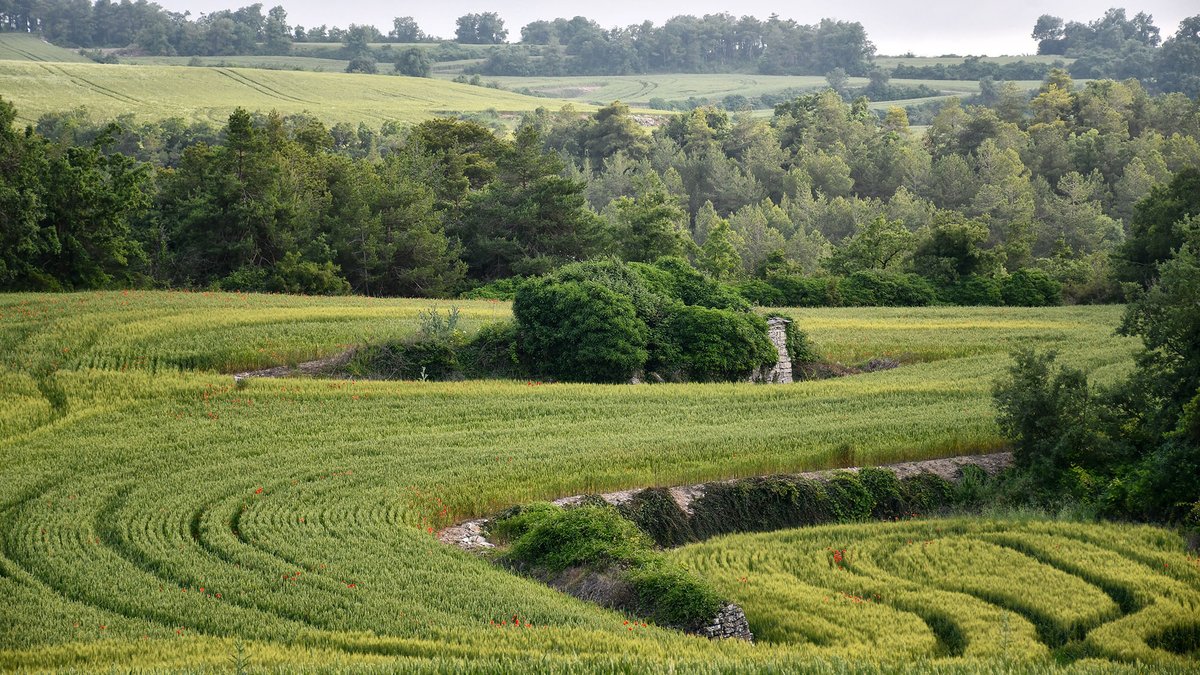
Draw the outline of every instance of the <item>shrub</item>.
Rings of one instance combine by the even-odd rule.
[[[519,378],[524,376],[528,370],[520,363],[518,344],[520,330],[514,321],[504,321],[485,324],[458,349],[458,360],[464,375],[470,378]]]
[[[766,320],[756,315],[688,305],[675,305],[656,334],[658,349],[651,367],[691,381],[728,381],[745,379],[752,371],[777,361],[777,353],[767,336]]]
[[[717,614],[725,604],[724,600],[706,583],[677,563],[661,558],[655,559],[630,571],[628,577],[634,587],[638,600],[638,614],[652,618],[657,624],[687,629],[700,628]]]
[[[515,276],[496,280],[461,293],[459,297],[466,299],[482,299],[506,301],[512,301],[515,297],[517,290],[524,279],[523,277]]]
[[[329,261],[319,263],[301,259],[300,254],[294,251],[288,253],[274,267],[272,273],[265,283],[265,290],[284,293],[322,295],[342,295],[350,293],[351,289],[350,283],[340,276],[340,268]]]
[[[863,487],[870,493],[874,502],[871,515],[879,519],[892,519],[900,517],[909,512],[905,507],[904,498],[900,481],[892,470],[875,467],[865,467],[860,470],[858,476]]]
[[[573,567],[599,568],[615,563],[630,563],[639,561],[651,547],[649,539],[631,522],[622,517],[613,507],[584,506],[568,510],[560,509],[537,512],[530,520],[527,530],[514,540],[508,554],[508,558],[553,572],[560,572]]]
[[[662,257],[652,265],[659,273],[656,277],[668,296],[685,304],[743,312],[750,310],[749,303],[731,287],[724,285],[696,269],[686,260],[676,257]]]
[[[928,306],[936,300],[936,294],[929,281],[915,274],[904,274],[876,271],[860,271],[852,274],[841,282],[840,287],[843,303],[847,306]]]
[[[829,478],[826,487],[834,520],[841,522],[862,521],[870,518],[875,506],[875,501],[871,492],[866,488],[857,475],[853,473],[840,471],[835,473]]]
[[[1007,377],[994,385],[993,398],[998,413],[997,420],[1000,430],[1012,442],[1015,468],[1028,472],[1030,481],[1038,492],[1058,493],[1063,474],[1070,466],[1088,469],[1101,468],[1114,450],[1102,431],[1101,412],[1094,399],[1085,374],[1080,370],[1055,365],[1055,352],[1039,354],[1027,349],[1016,352]]]
[[[489,538],[498,543],[503,544],[513,541],[523,536],[537,525],[556,516],[563,509],[547,502],[535,502],[530,504],[515,506],[495,516],[488,524],[487,531]]]
[[[648,330],[644,321],[638,317],[633,301],[595,281],[560,281],[544,277],[531,280],[521,286],[514,301],[513,312],[520,325],[522,347],[536,371],[557,379],[570,381],[625,382],[647,361]]]
[[[1058,305],[1062,304],[1061,285],[1053,279],[1044,271],[1032,268],[1025,268],[1017,271],[1005,278],[1001,285],[1001,290],[1005,304],[1011,306],[1025,306],[1029,307]]]
[[[802,478],[764,477],[708,486],[704,495],[693,502],[692,530],[701,539],[724,533],[744,530],[753,531],[765,531],[831,522],[834,516],[825,486],[822,482]]]
[[[686,513],[682,510],[672,497],[670,491],[664,488],[649,488],[636,493],[631,500],[618,507],[619,511],[653,539],[656,544],[666,547],[673,547],[697,540]]]
[[[807,277],[796,275],[773,275],[768,277],[767,282],[778,290],[782,296],[782,304],[787,306],[802,307],[829,307],[842,305],[839,287],[839,279],[835,277]]]
[[[369,56],[360,56],[350,60],[345,70],[346,73],[376,74],[378,71],[377,63],[375,59]]]
[[[737,292],[750,303],[763,307],[778,307],[787,304],[784,294],[765,280],[759,279],[753,279],[739,283],[736,287]]]
[[[235,270],[228,275],[213,283],[213,290],[228,291],[244,291],[257,292],[265,289],[268,273],[265,268],[254,266],[244,266]]]
[[[958,480],[953,484],[953,502],[960,506],[974,506],[982,504],[991,490],[991,478],[982,467],[972,464],[968,464],[960,468]]]
[[[944,289],[940,297],[945,301],[952,304],[970,306],[998,306],[1004,304],[1000,282],[992,277],[972,275],[962,279],[952,286]]]
[[[922,472],[905,478],[901,482],[901,490],[905,504],[910,512],[923,515],[935,512],[945,507],[953,502],[954,487],[950,482],[938,475],[931,472]]]
[[[357,350],[346,366],[347,372],[353,376],[374,379],[405,380],[439,380],[451,378],[460,372],[455,346],[449,341],[425,338],[365,346]]]
[[[586,281],[595,282],[631,300],[638,317],[649,324],[653,324],[661,318],[665,306],[670,303],[670,297],[666,295],[654,284],[647,281],[646,276],[639,271],[643,265],[638,263],[627,264],[615,258],[592,260],[566,265],[558,269],[551,277],[559,281]]]

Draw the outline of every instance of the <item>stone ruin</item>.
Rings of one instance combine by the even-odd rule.
[[[755,641],[746,617],[742,609],[736,604],[730,603],[720,610],[716,616],[706,625],[694,632],[699,635],[711,639],[739,639],[751,642]]]
[[[791,320],[780,317],[773,317],[768,320],[768,337],[777,350],[778,360],[773,366],[761,368],[750,376],[751,382],[788,384],[793,382],[792,373],[792,365],[787,346],[786,329]]]

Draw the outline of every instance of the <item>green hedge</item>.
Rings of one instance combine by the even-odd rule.
[[[824,307],[841,306],[842,302],[839,288],[840,279],[836,277],[808,277],[796,275],[775,275],[767,277],[767,282],[778,291],[782,299],[778,306],[801,307]]]
[[[1017,271],[1005,278],[1001,285],[1001,291],[1005,304],[1011,306],[1049,306],[1062,304],[1061,285],[1042,270],[1027,268]]]
[[[945,302],[952,304],[968,306],[999,306],[1004,304],[1004,299],[1001,289],[1001,284],[996,278],[971,275],[960,280],[954,285],[941,289],[940,297]]]
[[[937,298],[936,291],[929,281],[915,274],[903,274],[875,271],[859,271],[842,280],[839,287],[844,306],[925,306],[933,304]]]

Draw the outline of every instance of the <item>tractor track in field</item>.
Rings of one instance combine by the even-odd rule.
[[[142,104],[143,101],[95,83],[69,71],[65,68],[45,62],[38,62],[37,64],[51,74],[64,76],[71,82],[85,89],[90,89],[100,94],[126,104]]]
[[[214,68],[215,72],[235,82],[251,89],[270,98],[289,102],[315,105],[319,104],[316,102],[299,98],[279,91],[259,82],[234,71],[228,68]]]

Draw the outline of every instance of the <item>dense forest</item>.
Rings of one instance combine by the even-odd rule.
[[[1150,95],[1135,81],[1094,81],[1078,88],[1066,72],[1054,71],[1032,97],[1011,86],[999,87],[992,105],[945,104],[925,134],[914,133],[900,108],[878,117],[859,99],[849,103],[831,90],[781,103],[769,119],[734,115],[709,107],[674,116],[652,131],[640,126],[618,102],[589,115],[541,110],[522,119],[514,135],[501,135],[471,120],[435,119],[410,127],[325,126],[314,118],[236,112],[222,130],[178,121],[92,123],[82,111],[45,116],[25,132],[14,129],[15,110],[5,102],[0,123],[0,289],[76,289],[121,286],[158,286],[445,297],[462,292],[511,297],[511,278],[541,274],[573,261],[603,257],[642,262],[678,255],[762,305],[1116,302],[1136,276],[1113,262],[1150,254],[1126,249],[1127,234],[1157,218],[1138,204],[1156,188],[1194,201],[1200,156],[1200,103],[1179,94]]]
[[[291,53],[294,43],[342,43],[335,55],[359,62],[354,71],[373,72],[370,61],[398,63],[405,59],[419,61],[396,69],[404,75],[427,75],[430,69],[419,60],[450,61],[484,57],[470,72],[481,75],[540,76],[587,74],[759,72],[765,74],[789,74],[866,76],[882,70],[875,65],[875,49],[861,23],[824,19],[811,26],[773,16],[764,19],[726,14],[673,17],[657,27],[651,22],[609,29],[583,16],[534,21],[520,28],[519,41],[508,45],[509,32],[496,12],[469,13],[457,18],[454,39],[418,53],[393,49],[393,45],[440,41],[423,30],[411,17],[396,17],[386,30],[369,25],[303,27],[289,24],[285,7],[275,6],[264,12],[262,3],[198,15],[169,12],[146,0],[0,0],[0,30],[39,32],[49,41],[62,46],[94,49],[94,59],[110,61],[118,57],[111,50],[140,55],[218,56]],[[1071,75],[1077,79],[1136,78],[1150,91],[1178,91],[1200,96],[1200,15],[1184,20],[1175,34],[1165,37],[1146,12],[1129,19],[1124,9],[1114,8],[1087,24],[1043,14],[1032,29],[1041,54],[1062,55]],[[914,65],[901,63],[885,74],[898,79],[1043,79],[1054,64],[1024,61],[1001,64],[967,56],[960,64]],[[486,53],[466,51],[461,45],[493,45]]]

